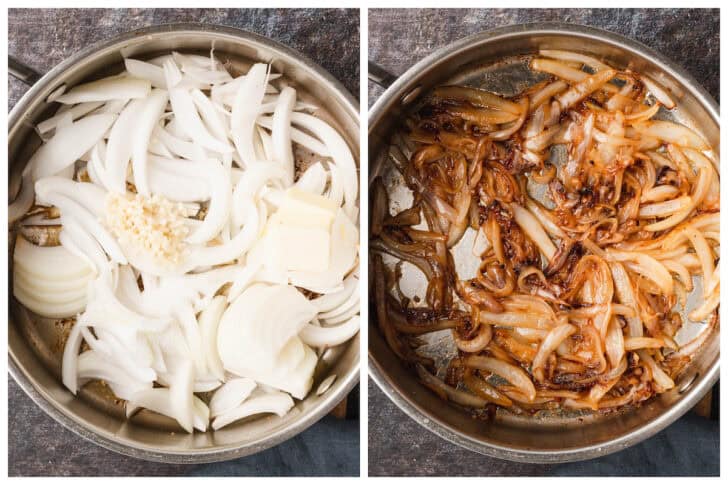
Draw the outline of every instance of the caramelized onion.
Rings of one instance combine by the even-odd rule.
[[[529,63],[531,69],[551,76],[510,98],[471,87],[439,86],[407,120],[404,132],[395,134],[389,155],[413,196],[412,206],[391,218],[386,190],[378,178],[372,185],[371,248],[416,266],[428,280],[425,300],[406,298],[399,289],[398,265],[393,276],[380,260],[375,260],[375,307],[381,316],[380,330],[396,355],[415,366],[424,384],[445,399],[473,408],[495,405],[517,411],[561,408],[601,411],[639,403],[674,386],[674,377],[717,327],[720,298],[719,265],[720,224],[719,161],[701,134],[681,123],[656,119],[662,108],[676,107],[670,93],[649,77],[629,70],[617,70],[598,57],[547,48]],[[444,330],[458,354],[451,359],[444,382],[432,374],[434,362],[417,353],[424,340],[413,336]],[[700,336],[681,348],[675,337],[686,319],[710,324]],[[686,294],[702,287],[700,303],[685,316]]]

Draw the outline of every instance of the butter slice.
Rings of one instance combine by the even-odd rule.
[[[336,205],[332,201],[325,197],[307,192],[294,187],[287,191],[276,213],[282,225],[287,225],[320,228],[324,229],[328,231],[335,216],[337,209]]]
[[[309,227],[297,225],[283,224],[279,222],[269,225],[266,252],[267,265],[274,268],[290,271],[300,271],[323,272],[328,270],[330,262],[330,231],[321,227]]]

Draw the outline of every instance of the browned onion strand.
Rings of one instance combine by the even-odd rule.
[[[411,207],[394,209],[381,177],[373,181],[371,214],[373,302],[380,331],[397,356],[415,367],[422,382],[444,399],[475,409],[497,406],[517,412],[562,408],[606,411],[642,402],[675,386],[673,381],[718,324],[719,285],[719,179],[717,157],[700,134],[681,124],[661,119],[661,113],[676,106],[668,91],[646,76],[613,68],[598,60],[582,54],[546,49],[529,66],[552,77],[511,98],[465,86],[440,86],[406,121],[403,133],[395,134],[389,156],[414,197]],[[441,380],[433,360],[419,353],[423,334],[447,330],[457,350]],[[694,288],[694,278],[702,279],[699,301],[686,319],[707,324],[704,331],[681,347],[675,336],[684,325],[685,301]],[[468,230],[476,231],[472,257],[480,258],[475,275],[465,278],[456,272],[454,250]],[[404,265],[412,265],[428,279],[425,296],[406,296],[399,284]]]

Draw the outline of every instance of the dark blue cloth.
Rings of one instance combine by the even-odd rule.
[[[8,378],[8,476],[305,476],[359,476],[359,387],[355,387],[348,397],[347,420],[327,416],[297,436],[273,448],[251,456],[225,462],[194,465],[184,465],[149,462],[129,457],[107,450],[81,438],[55,421],[34,404],[9,375]]]
[[[689,413],[669,427],[648,440],[620,452],[603,457],[591,460],[554,466],[548,474],[556,476],[718,476],[720,472],[720,423]]]
[[[314,426],[293,438],[273,448],[251,456],[224,462],[206,465],[198,465],[191,468],[189,475],[198,476],[359,476],[360,465],[359,426],[359,419],[337,419],[331,416],[326,416]]]

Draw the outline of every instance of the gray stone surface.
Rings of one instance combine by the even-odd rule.
[[[160,23],[197,22],[220,24],[249,30],[269,37],[298,50],[325,68],[358,98],[359,92],[359,10],[319,9],[103,9],[84,10],[56,9],[10,9],[8,19],[8,53],[44,73],[75,52],[92,43],[131,30]],[[129,458],[104,449],[82,439],[55,422],[31,401],[12,379],[8,376],[8,470],[10,476],[24,476],[189,475],[199,476],[222,475],[294,476],[317,475],[359,476],[359,432],[358,405],[349,405],[351,419],[341,420],[328,416],[300,435],[274,448],[253,456],[216,464],[187,466],[158,464]],[[20,98],[28,87],[9,77],[9,110]],[[357,389],[349,396],[353,403],[359,402]]]
[[[358,476],[360,459],[359,420],[355,411],[351,413],[352,419],[338,419],[329,415],[299,435],[273,448],[251,456],[219,463],[187,465],[153,463],[124,456],[87,442],[46,415],[20,388],[8,375],[8,475],[13,476]],[[358,403],[358,387],[348,398]]]
[[[689,413],[675,423],[652,438],[618,453],[587,461],[554,465],[516,463],[492,458],[465,450],[436,436],[408,417],[388,399],[370,379],[368,388],[369,400],[368,425],[369,429],[368,462],[369,476],[652,476],[719,476],[720,438],[719,422]]]
[[[369,59],[396,75],[402,74],[412,65],[438,48],[469,35],[493,28],[517,24],[544,21],[558,21],[593,26],[624,35],[643,43],[671,59],[688,71],[719,101],[719,10],[713,9],[540,9],[369,9]],[[369,106],[384,90],[369,81]]]
[[[438,48],[468,35],[500,26],[541,21],[563,21],[603,28],[635,39],[658,51],[689,71],[715,99],[719,101],[719,10],[541,9],[499,9],[385,10],[369,9],[369,59],[396,75],[402,74],[412,65]],[[369,387],[369,476],[388,475],[471,475],[479,476],[511,475],[718,475],[718,422],[688,415],[649,441],[609,457],[573,464],[553,466],[512,463],[483,456],[452,445],[421,427],[403,413],[370,380]],[[370,107],[384,90],[370,81],[368,87]]]
[[[92,43],[132,30],[152,25],[185,22],[217,24],[244,29],[266,36],[299,51],[327,70],[342,83],[355,97],[359,98],[359,38],[360,20],[359,11],[353,9],[8,9],[8,53],[23,61],[40,72],[46,72],[72,54]],[[11,77],[9,81],[9,105],[13,106],[28,88]]]

